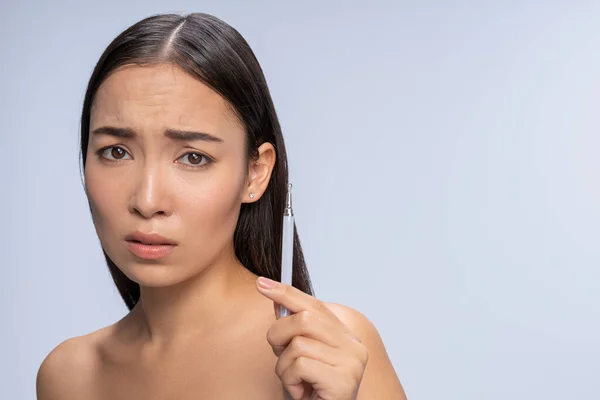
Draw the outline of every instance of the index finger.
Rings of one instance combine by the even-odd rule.
[[[275,302],[288,309],[292,313],[297,313],[303,311],[310,311],[316,313],[328,315],[337,318],[333,312],[326,307],[322,302],[313,296],[303,292],[295,287],[268,279],[268,278],[261,277],[257,279],[257,288],[261,293]]]

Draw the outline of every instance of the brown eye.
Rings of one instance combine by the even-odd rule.
[[[192,165],[198,165],[202,159],[203,156],[197,153],[191,153],[187,155],[188,159]]]
[[[117,147],[113,147],[111,151],[111,155],[116,159],[120,159],[125,156],[126,152],[121,148]]]
[[[194,167],[201,167],[206,165],[210,163],[211,161],[208,157],[202,154],[194,152],[190,153],[188,153],[184,155],[179,159],[184,161],[183,162],[183,163]]]
[[[117,146],[112,146],[103,149],[99,151],[100,156],[110,161],[115,161],[122,160],[126,159],[127,156],[129,156],[128,152],[122,148]]]

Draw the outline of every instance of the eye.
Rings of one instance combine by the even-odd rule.
[[[210,163],[212,160],[206,156],[200,153],[194,152],[184,154],[181,158],[180,156],[179,160],[184,160],[188,161],[182,163],[185,164],[195,167],[200,167]]]
[[[99,150],[99,155],[111,161],[116,161],[125,159],[125,157],[129,155],[128,152],[121,147],[117,146],[112,146]]]

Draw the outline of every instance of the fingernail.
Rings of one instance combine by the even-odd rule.
[[[259,279],[258,277],[258,283],[261,287],[266,289],[270,289],[274,288],[277,284],[277,282],[270,279],[264,277],[260,277]]]

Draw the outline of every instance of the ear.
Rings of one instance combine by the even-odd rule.
[[[254,160],[250,160],[250,164],[248,170],[247,184],[242,194],[242,203],[250,203],[259,200],[267,189],[276,160],[276,154],[274,146],[270,143],[266,142],[261,145],[258,149],[258,159]],[[253,198],[249,198],[251,193],[253,194]]]

